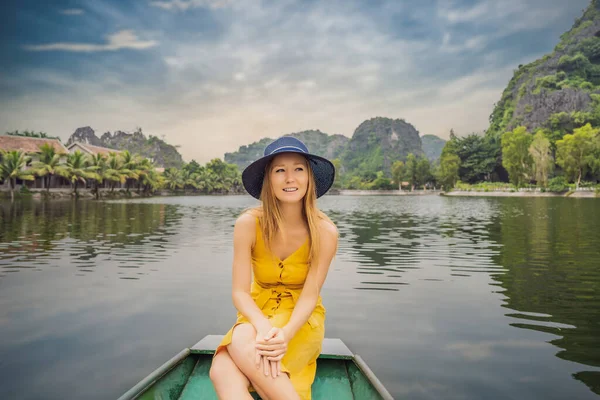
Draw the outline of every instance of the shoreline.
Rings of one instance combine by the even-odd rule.
[[[513,192],[507,191],[491,191],[487,192],[483,191],[452,191],[441,194],[442,196],[455,197],[558,197],[581,198],[600,198],[594,191],[578,191],[561,193],[534,191],[517,191]]]
[[[470,197],[561,197],[584,198],[600,198],[594,191],[588,190],[561,193],[534,191],[476,191],[454,190],[446,193],[440,190],[416,190],[412,192],[408,191],[390,190],[343,190],[335,189],[326,194],[326,196],[425,196]],[[230,196],[246,195],[246,193],[207,194],[188,192],[175,193],[163,190],[149,195],[132,190],[127,193],[124,189],[112,191],[107,190],[100,190],[99,200],[124,199],[182,196]],[[45,189],[31,190],[29,194],[15,193],[15,200],[22,199],[49,200],[62,200],[75,198],[71,189],[53,189],[47,194]],[[95,196],[91,189],[79,189],[77,199],[95,200]],[[3,189],[0,193],[0,200],[10,200],[10,193]]]

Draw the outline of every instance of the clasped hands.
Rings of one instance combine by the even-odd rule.
[[[271,327],[267,332],[258,332],[256,338],[255,345],[256,351],[255,364],[257,369],[262,369],[265,375],[275,378],[281,374],[281,360],[284,356],[287,350],[288,340],[285,336],[283,329],[275,327]]]

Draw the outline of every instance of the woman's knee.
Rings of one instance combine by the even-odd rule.
[[[235,365],[227,352],[227,349],[223,349],[213,358],[209,372],[209,376],[211,380],[214,384],[218,384],[221,382],[225,382],[231,379],[232,375],[236,372],[234,369]]]
[[[233,359],[243,355],[250,356],[254,356],[254,345],[256,337],[256,329],[250,324],[240,324],[234,329],[231,343],[227,347]]]

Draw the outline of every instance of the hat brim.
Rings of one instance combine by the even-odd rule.
[[[335,166],[327,159],[310,153],[292,152],[303,156],[309,161],[314,177],[316,185],[316,197],[318,198],[324,195],[330,189],[334,182],[335,176]],[[266,167],[270,160],[279,154],[285,153],[283,152],[277,153],[265,156],[255,161],[245,168],[242,174],[242,180],[244,187],[249,194],[253,197],[260,200],[260,196],[262,189]]]

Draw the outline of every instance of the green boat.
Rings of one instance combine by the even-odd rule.
[[[135,399],[152,400],[158,399],[165,400],[218,400],[209,376],[209,372],[213,354],[223,335],[208,335],[191,348],[186,348],[146,377],[119,398],[119,400],[131,400]],[[353,354],[340,339],[331,339],[325,338],[323,344],[322,351],[317,363],[317,370],[315,380],[312,386],[312,399],[317,400],[333,399],[338,400],[393,400],[393,398],[372,372],[360,356]],[[253,398],[260,399],[258,395],[253,392]]]

